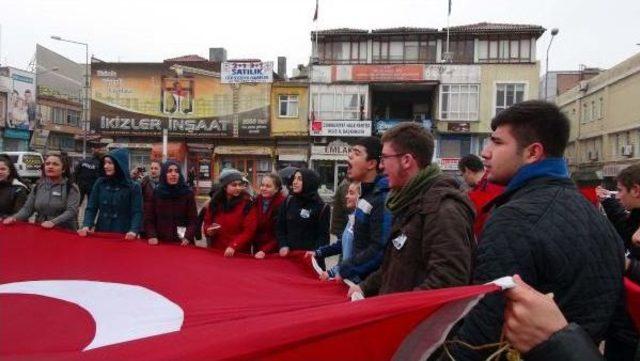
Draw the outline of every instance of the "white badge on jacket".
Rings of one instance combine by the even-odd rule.
[[[404,245],[407,239],[407,236],[403,234],[402,234],[397,237],[391,240],[394,246],[397,250],[400,250]]]
[[[61,192],[57,191],[52,191],[52,195],[55,196],[61,196]]]
[[[301,209],[300,213],[300,217],[306,219],[310,217],[310,211],[306,209]]]

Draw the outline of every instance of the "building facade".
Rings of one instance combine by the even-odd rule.
[[[37,107],[36,102],[36,78],[35,73],[29,71],[11,67],[1,67],[0,72],[0,134],[1,144],[0,149],[7,151],[25,151],[29,150],[29,143],[31,139],[31,134],[34,129],[36,122]]]
[[[444,170],[457,170],[457,162],[464,155],[479,152],[490,133],[490,121],[497,112],[520,101],[538,98],[539,65],[536,56],[536,41],[546,30],[539,26],[531,25],[481,23],[449,28],[450,41],[447,46],[447,29],[401,28],[371,30],[349,29],[325,30],[310,34],[313,47],[310,89],[310,134],[312,138],[311,166],[321,173],[325,190],[333,191],[346,173],[346,156],[351,138],[373,134],[380,135],[388,128],[401,122],[417,122],[434,133],[436,141],[435,159]]]
[[[307,167],[309,160],[309,140],[308,119],[307,119],[309,100],[308,95],[309,87],[308,78],[275,81],[272,85],[271,94],[271,135],[276,144],[276,169],[281,169],[289,166],[298,167]]]
[[[591,79],[605,70],[597,68],[590,68],[583,66],[578,71],[550,71],[546,73],[540,78],[539,87],[539,99],[543,99],[549,102],[555,102],[557,96],[575,87],[580,84],[580,82]]]
[[[83,130],[85,125],[83,120],[84,78],[86,70],[85,65],[76,63],[69,59],[38,44],[36,48],[36,59],[37,118],[30,145],[31,149],[42,153],[55,152],[64,152],[71,158],[73,163],[77,162],[83,158],[84,145],[83,140],[87,136],[89,149],[93,143],[91,141],[96,139],[96,134],[85,134]],[[90,148],[87,154],[91,155]]]
[[[556,103],[571,121],[571,137],[565,154],[575,179],[596,182],[603,180],[611,187],[615,186],[614,177],[623,169],[629,165],[640,161],[640,88],[640,53],[639,53],[594,77],[581,83],[572,89],[558,96]]]
[[[160,159],[162,155],[162,135],[166,130],[169,143],[169,157],[179,160],[187,170],[195,169],[200,185],[206,188],[223,168],[233,167],[245,173],[255,183],[261,175],[274,171],[275,146],[271,138],[269,117],[270,109],[272,69],[268,70],[267,82],[252,76],[262,71],[264,63],[257,61],[226,62],[209,60],[195,56],[188,56],[157,63],[117,63],[93,62],[92,67],[91,128],[100,133],[110,148],[125,147],[131,150],[131,167],[147,166],[152,159]]]

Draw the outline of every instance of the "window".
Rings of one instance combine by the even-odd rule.
[[[432,63],[436,63],[436,54],[437,40],[428,36],[422,36],[418,37],[415,36],[411,37],[382,37],[372,42],[372,61],[375,63]]]
[[[602,97],[600,97],[599,100],[598,118],[598,119],[602,119],[604,116],[604,102]]]
[[[292,118],[298,117],[298,95],[279,95],[279,117],[294,117]]]
[[[364,114],[365,95],[361,94],[347,93],[321,93],[318,95],[317,110],[319,119],[324,120],[361,120]]]
[[[439,147],[438,152],[439,158],[459,158],[471,153],[471,140],[469,136],[455,135],[448,135],[441,135],[438,143]]]
[[[596,110],[595,101],[592,101],[591,104],[591,120],[593,121],[597,119],[598,119],[596,112]]]
[[[481,39],[478,43],[478,62],[531,62],[530,53],[531,42],[530,39],[505,39],[492,38],[488,39]]]
[[[495,114],[497,114],[501,111],[517,103],[521,102],[524,98],[525,84],[520,83],[510,84],[497,84],[496,97],[496,103]]]
[[[80,118],[80,113],[77,111],[72,110],[68,110],[67,113],[67,124],[73,126],[78,126]]]
[[[48,106],[43,105],[39,105],[39,113],[41,117],[40,121],[42,125],[49,124],[51,124],[52,120],[52,108]]]
[[[587,110],[587,103],[583,103],[585,104],[582,104],[582,124],[584,124],[589,121],[588,116],[589,112]]]
[[[60,108],[53,108],[53,123],[56,124],[65,124],[65,114],[64,109]]]
[[[419,50],[418,42],[416,41],[409,41],[404,43],[404,52],[405,60],[408,61],[416,61],[418,60]]]
[[[405,59],[404,58],[404,53],[403,42],[399,41],[394,41],[389,43],[389,60],[392,62],[400,62]]]
[[[473,84],[442,84],[441,89],[440,116],[441,120],[478,120],[479,94],[479,85]]]
[[[449,51],[453,53],[453,59],[452,57],[454,63],[473,63],[474,55],[474,39],[460,39],[450,41],[449,46]],[[443,53],[446,52],[446,42],[443,42]]]
[[[356,63],[361,62],[366,62],[367,54],[366,55],[367,45],[366,41],[359,41],[356,39],[349,39],[345,41],[322,42],[318,44],[318,48],[319,60],[327,62],[347,63],[354,62]]]

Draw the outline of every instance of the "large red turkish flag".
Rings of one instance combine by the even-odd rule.
[[[228,359],[301,360],[349,359],[354,360],[408,360],[424,358],[440,343],[452,324],[463,315],[482,295],[500,289],[494,285],[464,287],[390,295],[351,302],[346,298],[347,287],[340,283],[319,281],[309,264],[299,255],[284,259],[274,256],[261,261],[242,255],[225,259],[218,251],[173,245],[148,246],[144,241],[124,241],[120,235],[96,235],[85,238],[60,230],[47,230],[31,224],[17,224],[8,227],[0,225],[0,358],[5,359],[72,360],[205,360]]]

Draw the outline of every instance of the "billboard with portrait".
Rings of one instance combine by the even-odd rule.
[[[92,73],[91,128],[103,134],[112,135],[160,135],[163,129],[167,129],[170,135],[182,135],[186,137],[214,138],[225,137],[255,137],[260,138],[269,136],[269,106],[270,84],[257,84],[247,85],[221,84],[220,73],[214,70],[212,63],[189,65],[172,65],[168,63],[93,63],[91,67]]]

